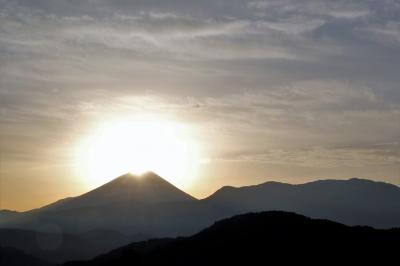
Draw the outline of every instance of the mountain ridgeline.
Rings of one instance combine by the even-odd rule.
[[[56,264],[68,260],[84,260],[131,242],[152,238],[187,236],[191,235],[221,219],[244,213],[276,210],[292,212],[314,218],[326,219],[352,226],[357,225],[366,225],[378,228],[400,227],[400,188],[390,184],[361,179],[339,180],[324,180],[298,185],[271,182],[245,187],[223,187],[208,198],[198,200],[177,188],[154,173],[150,172],[142,176],[137,176],[130,174],[123,175],[96,189],[77,197],[66,198],[41,208],[21,213],[0,210],[0,240],[0,246],[12,247]],[[43,238],[47,246],[43,247]]]

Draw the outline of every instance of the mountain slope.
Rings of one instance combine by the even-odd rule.
[[[195,198],[180,190],[159,176],[152,172],[147,173],[139,176],[127,173],[89,192],[74,198],[68,198],[42,208],[42,210],[50,211],[59,211],[65,209],[79,208],[115,204],[123,202],[128,202],[132,204],[151,204],[191,200],[195,200]]]
[[[368,225],[380,228],[387,228],[400,226],[400,188],[390,184],[354,178],[349,180],[323,180],[297,185],[293,185],[275,182],[269,182],[258,185],[238,188],[230,187],[224,187],[205,200],[215,204],[222,205],[232,209],[237,213],[253,211],[276,210],[290,211],[317,218],[324,218],[344,223],[350,225]]]
[[[6,222],[11,221],[20,215],[22,213],[18,212],[9,210],[0,210],[0,222]]]
[[[171,226],[179,228],[175,217],[170,216],[171,222],[165,220],[162,222],[160,214],[164,213],[168,216],[168,209],[172,212],[177,209],[182,205],[191,205],[198,200],[175,187],[154,173],[150,172],[141,176],[137,176],[130,174],[123,175],[102,186],[80,196],[71,198],[67,198],[41,208],[22,213],[13,219],[0,221],[0,227],[5,228],[18,228],[32,230],[40,229],[43,224],[48,224],[55,225],[63,231],[74,234],[92,230],[103,229],[117,231],[127,234],[143,233],[152,235],[157,234],[161,235],[171,233],[171,231],[163,228]]]
[[[329,263],[360,262],[383,262],[397,259],[397,248],[400,241],[400,229],[384,230],[378,230],[367,227],[351,227],[325,220],[317,220],[291,213],[273,211],[275,212],[252,213],[237,216],[217,222],[208,228],[191,237],[184,238],[156,240],[132,244],[103,255],[86,262],[72,262],[64,264],[70,266],[122,265],[208,265],[217,263],[230,264],[269,264],[293,262],[297,264],[304,262],[322,265]]]

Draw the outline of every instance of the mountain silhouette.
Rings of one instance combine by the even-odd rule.
[[[209,225],[216,220],[243,213],[271,210],[280,210],[294,212],[316,218],[324,218],[350,225],[367,225],[379,228],[388,228],[400,226],[400,188],[390,184],[355,178],[348,180],[322,180],[296,185],[274,182],[268,182],[257,185],[241,187],[223,187],[207,198],[198,200],[175,187],[154,173],[150,172],[142,176],[137,176],[130,174],[123,175],[102,186],[80,196],[61,200],[38,209],[21,213],[8,213],[4,219],[0,215],[0,228],[18,228],[30,230],[36,230],[44,224],[54,224],[64,232],[75,234],[93,230],[103,229],[115,231],[129,235],[140,233],[159,237],[170,236],[189,235]]]
[[[77,197],[65,199],[44,207],[43,210],[59,211],[65,209],[71,209],[104,205],[117,204],[128,202],[131,204],[150,204],[182,201],[189,200],[195,200],[195,198],[180,190],[153,172],[148,172],[142,175],[134,175],[129,173],[121,176],[89,192]]]
[[[122,175],[106,184],[80,196],[63,199],[46,206],[16,215],[9,219],[0,222],[0,227],[5,228],[18,228],[30,230],[36,230],[44,224],[48,224],[55,225],[64,232],[75,234],[79,234],[86,231],[102,229],[117,231],[129,235],[140,233],[151,235],[155,232],[159,233],[164,230],[166,234],[171,233],[166,229],[159,229],[158,227],[166,228],[171,223],[162,224],[160,217],[171,209],[179,208],[180,205],[197,201],[195,198],[182,191],[151,171],[140,176],[129,174]],[[175,220],[172,216],[174,227],[179,228],[179,224]]]
[[[351,263],[383,263],[397,260],[398,248],[400,241],[400,229],[379,230],[368,227],[351,227],[326,220],[311,219],[297,214],[277,211],[252,213],[237,216],[217,222],[213,225],[190,237],[171,239],[160,239],[131,244],[85,262],[69,262],[64,266],[127,265],[213,265],[217,263],[223,265],[237,265],[262,264],[281,265],[287,263],[302,263],[324,265]]]
[[[328,219],[351,225],[367,225],[379,228],[388,228],[400,226],[400,188],[391,184],[362,179],[354,178],[349,180],[321,180],[303,184],[294,185],[276,182],[268,182],[258,185],[235,188],[233,187],[223,187],[205,200],[234,210],[238,213],[243,212],[273,210],[281,210],[299,213],[311,217]]]
[[[102,186],[77,197],[67,198],[41,208],[19,213],[4,211],[0,213],[0,228],[22,229],[26,237],[13,237],[17,232],[9,233],[3,242],[8,245],[22,250],[36,256],[52,262],[59,262],[72,259],[86,259],[90,257],[135,240],[143,240],[156,237],[161,238],[166,237],[189,236],[210,225],[217,220],[244,213],[277,210],[299,213],[314,218],[327,219],[349,225],[367,225],[380,228],[400,227],[400,188],[390,184],[361,179],[339,180],[323,180],[297,185],[286,184],[277,182],[268,182],[257,185],[242,187],[223,187],[207,198],[198,200],[175,187],[154,173],[150,172],[142,176],[128,174],[121,176]],[[40,248],[27,248],[25,239],[30,239],[29,232],[40,233],[48,226],[63,234],[65,243],[61,244],[57,250],[43,252]],[[87,234],[92,234],[92,240],[87,240]],[[80,243],[74,246],[73,242]],[[20,241],[10,241],[15,239]]]

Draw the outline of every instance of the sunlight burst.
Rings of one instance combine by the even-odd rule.
[[[119,175],[129,172],[138,175],[148,171],[153,171],[166,179],[175,185],[182,187],[189,184],[194,176],[199,158],[199,153],[198,148],[194,140],[189,137],[188,129],[182,125],[174,122],[155,119],[137,120],[123,119],[106,123],[101,126],[80,144],[78,150],[78,162],[80,171],[84,176],[88,176],[92,185],[100,185]]]

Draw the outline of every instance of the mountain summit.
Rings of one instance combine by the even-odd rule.
[[[81,196],[82,198],[107,201],[131,200],[148,203],[156,203],[171,202],[189,200],[194,200],[194,198],[176,187],[153,172],[148,172],[141,175],[134,175],[129,173],[121,176],[102,186]]]
[[[191,200],[195,200],[195,198],[184,192],[153,172],[148,172],[141,175],[136,175],[129,173],[122,175],[107,183],[99,187],[80,196],[72,198],[68,198],[57,202],[46,207],[47,210],[57,210],[97,206],[102,205],[109,205],[121,203],[134,205],[137,204],[151,204],[175,202],[179,202]]]

